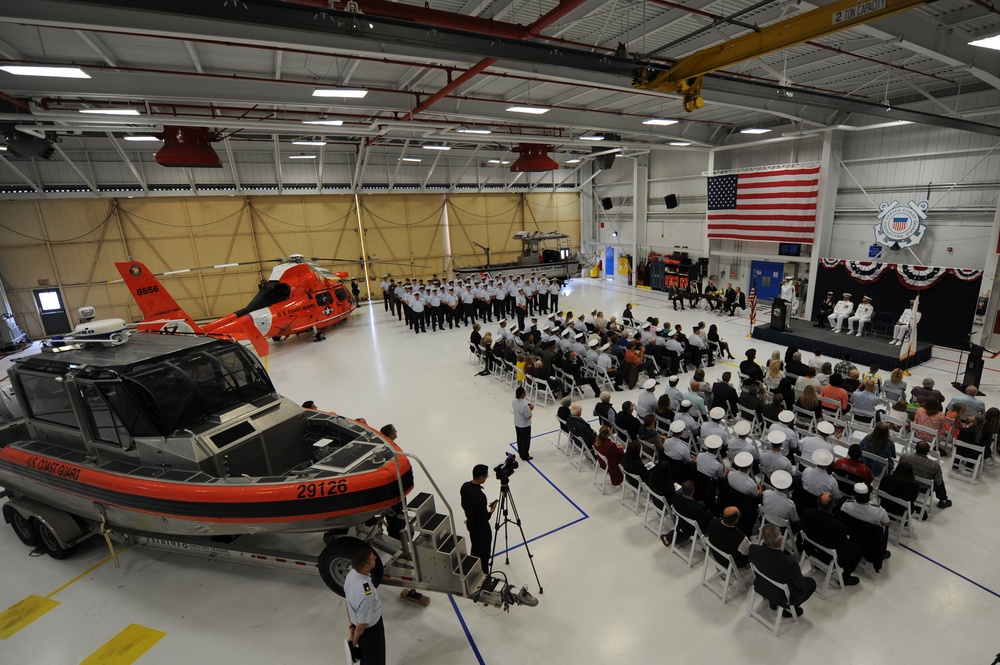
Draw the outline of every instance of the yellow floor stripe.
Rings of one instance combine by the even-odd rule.
[[[166,633],[136,624],[131,624],[106,643],[82,662],[81,665],[129,665],[134,662],[166,635]]]
[[[56,601],[35,595],[31,595],[0,614],[0,639],[7,639],[55,607],[60,604]]]
[[[46,598],[50,598],[92,572],[101,566],[107,563],[114,558],[110,555],[100,561],[78,575],[56,589],[46,596]],[[116,556],[128,550],[130,546],[127,546],[116,552]]]

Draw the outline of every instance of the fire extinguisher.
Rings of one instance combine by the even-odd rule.
[[[598,270],[599,272],[603,272],[603,260],[600,260],[599,258],[598,265]]]

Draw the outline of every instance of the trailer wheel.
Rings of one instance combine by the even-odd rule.
[[[328,544],[319,555],[318,563],[320,575],[326,585],[339,596],[344,596],[344,583],[351,568],[351,559],[360,548],[366,548],[371,549],[369,545],[359,539],[351,537],[339,537]],[[384,568],[381,560],[376,552],[376,567],[370,572],[373,582],[377,588],[382,582]]]
[[[53,531],[46,525],[40,521],[35,520],[35,524],[37,537],[37,545],[46,553],[51,557],[55,559],[64,559],[70,556],[76,548],[73,546],[66,548],[62,547]]]
[[[17,510],[8,504],[3,507],[4,518],[10,525],[21,542],[30,547],[34,547],[37,543],[37,535],[33,525],[31,519],[25,517]]]

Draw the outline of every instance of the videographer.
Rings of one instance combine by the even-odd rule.
[[[470,554],[479,558],[484,573],[489,574],[489,561],[491,554],[491,537],[490,516],[496,508],[497,500],[487,506],[487,499],[482,486],[489,477],[489,469],[487,465],[479,464],[473,468],[473,479],[463,484],[461,488],[461,504],[466,517],[466,524],[470,537]]]

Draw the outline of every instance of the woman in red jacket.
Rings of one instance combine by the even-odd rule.
[[[623,475],[619,466],[624,455],[624,449],[611,440],[611,430],[606,424],[600,427],[594,447],[595,451],[601,454],[608,461],[609,469],[609,475],[613,486],[619,486],[623,481]],[[598,462],[602,468],[606,468],[603,460],[598,457]]]

